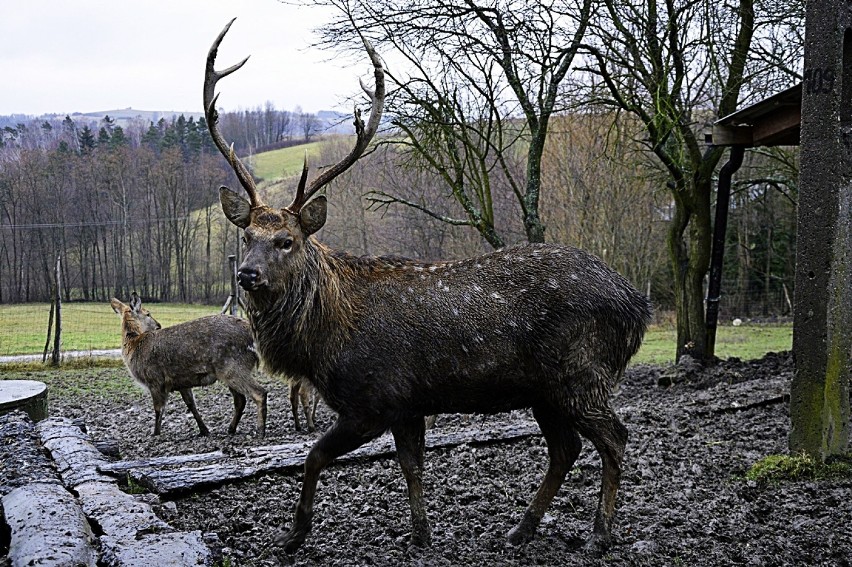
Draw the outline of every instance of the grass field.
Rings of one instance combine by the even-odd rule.
[[[724,359],[735,357],[745,360],[759,358],[768,352],[792,350],[792,324],[766,325],[745,325],[737,327],[729,326],[720,326],[717,330],[715,355]],[[668,364],[673,362],[675,349],[676,331],[672,326],[652,326],[646,334],[642,347],[632,362],[637,363]]]
[[[299,174],[302,169],[306,153],[310,161],[319,155],[321,142],[314,142],[262,153],[251,157],[248,161],[253,172],[258,177],[267,181],[272,181],[284,177],[289,177]]]
[[[121,346],[120,320],[107,302],[101,303],[66,303],[62,305],[62,351],[113,349]],[[0,305],[0,356],[22,354],[42,354],[45,345],[50,309],[50,304]],[[146,304],[145,306],[160,323],[165,326],[219,312],[220,308],[215,306],[179,304]]]
[[[107,303],[65,303],[62,309],[63,328],[62,351],[113,349],[120,347],[120,320]],[[41,354],[44,349],[50,304],[27,304],[23,305],[0,305],[0,356],[19,354]],[[792,346],[792,325],[746,325],[738,327],[724,326],[718,328],[716,354],[722,358],[737,357],[743,359],[761,358],[767,352],[790,350]],[[675,329],[668,326],[651,326],[633,363],[667,364],[673,361],[675,346]],[[217,306],[178,304],[146,304],[153,316],[164,326],[220,312]]]

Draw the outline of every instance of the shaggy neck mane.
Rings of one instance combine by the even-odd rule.
[[[248,293],[248,315],[253,327],[262,361],[269,371],[314,381],[334,359],[353,328],[359,313],[360,300],[356,286],[352,285],[358,270],[351,262],[352,257],[335,253],[324,245],[311,238],[305,241],[305,263],[294,271],[294,276],[281,291]]]

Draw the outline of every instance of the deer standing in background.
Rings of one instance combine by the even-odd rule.
[[[363,41],[375,71],[375,92],[363,87],[372,100],[372,110],[366,126],[355,112],[356,143],[349,155],[308,184],[306,163],[293,202],[282,209],[262,203],[251,175],[218,131],[215,87],[218,80],[238,70],[246,60],[223,71],[215,71],[216,51],[233,21],[216,37],[207,57],[204,91],[206,120],[215,144],[232,166],[249,200],[222,186],[219,197],[226,217],[244,231],[245,252],[238,273],[260,356],[267,368],[309,382],[338,417],[334,425],[314,444],[306,460],[304,477],[292,527],[274,537],[274,543],[292,552],[302,544],[311,528],[315,493],[321,471],[336,458],[391,430],[407,487],[412,521],[411,544],[425,546],[432,539],[421,487],[424,458],[424,416],[442,413],[492,413],[530,407],[548,445],[549,464],[540,487],[517,525],[507,535],[513,545],[531,540],[548,506],[580,452],[581,436],[590,440],[602,458],[603,477],[590,548],[598,552],[609,544],[627,431],[608,403],[611,391],[640,345],[652,312],[647,300],[619,275],[594,256],[572,247],[552,245],[521,245],[461,261],[428,263],[391,257],[357,257],[330,249],[312,237],[326,222],[327,200],[316,192],[358,160],[378,128],[385,95],[383,64],[370,43]]]
[[[140,297],[134,292],[128,305],[113,297],[111,307],[122,317],[122,357],[133,379],[147,390],[152,396],[155,414],[154,435],[160,435],[164,408],[170,392],[178,391],[197,423],[202,436],[208,435],[209,431],[196,407],[192,391],[193,387],[210,385],[218,380],[228,387],[234,399],[234,413],[227,432],[231,435],[235,433],[246,404],[246,397],[251,397],[257,406],[257,434],[264,438],[267,413],[267,392],[251,376],[258,363],[252,332],[247,321],[228,315],[214,315],[163,328],[142,305]]]

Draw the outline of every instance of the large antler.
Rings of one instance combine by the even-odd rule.
[[[362,119],[360,110],[356,108],[354,114],[354,124],[357,137],[356,144],[347,156],[335,165],[327,169],[321,174],[306,188],[307,174],[307,161],[305,162],[301,177],[294,200],[286,209],[297,214],[301,208],[317,191],[354,164],[363,153],[376,133],[381,119],[385,97],[385,84],[383,67],[380,59],[372,45],[367,39],[362,37],[365,48],[374,66],[375,84],[375,90],[371,91],[360,81],[361,87],[371,100],[371,113],[366,127]]]
[[[233,148],[233,143],[229,146],[219,131],[218,126],[218,112],[215,107],[219,95],[214,92],[218,80],[238,70],[245,64],[249,57],[247,57],[240,62],[220,72],[216,71],[214,67],[218,49],[224,37],[236,18],[233,18],[224,28],[213,43],[208,53],[206,65],[203,94],[203,100],[205,115],[209,131],[216,146],[228,161],[235,172],[239,181],[249,196],[251,207],[255,208],[264,205],[257,195],[257,189],[252,176],[246,167],[237,157]]]

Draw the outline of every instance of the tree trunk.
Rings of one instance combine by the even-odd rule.
[[[704,299],[704,278],[708,271],[709,267],[712,234],[710,224],[709,189],[709,181],[684,189],[685,195],[675,196],[678,204],[668,232],[667,239],[672,265],[676,293],[675,300],[677,315],[677,332],[676,361],[686,354],[702,361],[706,355],[706,333]]]

